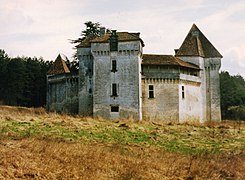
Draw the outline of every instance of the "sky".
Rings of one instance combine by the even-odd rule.
[[[4,49],[7,54],[11,57],[22,56],[35,57],[42,57],[46,60],[54,60],[59,53],[64,54],[70,59],[75,52],[74,45],[70,43],[70,39],[75,39],[81,36],[81,31],[85,29],[84,23],[87,21],[98,22],[103,26],[110,29],[114,29],[118,31],[139,32],[145,44],[143,51],[144,53],[159,54],[170,54],[174,55],[174,50],[179,48],[194,22],[198,27],[223,56],[221,70],[225,70],[234,75],[239,74],[245,77],[245,0],[139,0],[48,0],[0,0],[0,49]]]

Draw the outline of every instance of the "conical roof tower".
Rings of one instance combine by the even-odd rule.
[[[211,58],[218,57],[222,58],[222,56],[219,52],[212,44],[204,35],[198,28],[194,23],[181,46],[178,50],[176,54],[176,56],[199,56],[205,58]]]
[[[53,65],[49,70],[47,73],[49,75],[65,74],[71,73],[70,72],[70,71],[66,64],[64,59],[62,58],[60,54],[59,54],[56,59]]]

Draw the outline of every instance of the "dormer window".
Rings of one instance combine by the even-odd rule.
[[[193,31],[192,33],[191,31],[192,37],[198,37],[199,35],[199,31]]]
[[[118,35],[116,34],[116,30],[112,30],[112,33],[109,39],[110,47],[110,51],[118,51]]]

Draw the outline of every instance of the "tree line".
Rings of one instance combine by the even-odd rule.
[[[220,74],[220,85],[221,101],[221,105],[222,119],[224,119],[245,120],[245,82],[244,78],[240,75],[231,75],[226,71],[222,71]]]
[[[48,61],[41,58],[21,57],[17,57],[11,58],[5,51],[0,49],[0,104],[11,105],[23,106],[30,107],[38,107],[46,105],[46,76],[47,72],[53,63],[53,61]],[[221,107],[222,119],[236,119],[245,120],[245,81],[243,77],[239,75],[231,75],[225,71],[220,72],[220,83],[221,103]],[[74,69],[73,72],[77,71],[77,60],[69,61],[68,59],[66,62],[70,69]]]
[[[46,62],[43,58],[19,57],[10,58],[5,51],[0,49],[0,104],[11,105],[23,106],[30,107],[38,107],[46,105],[46,74],[53,62],[47,61]]]

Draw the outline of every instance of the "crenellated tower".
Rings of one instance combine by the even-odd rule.
[[[76,45],[77,51],[77,56],[79,60],[79,75],[78,92],[79,106],[78,111],[79,115],[86,116],[92,116],[93,114],[93,58],[91,50],[91,45],[90,41],[96,37],[91,36],[87,36],[77,47]]]
[[[218,51],[212,44],[204,35],[198,28],[194,23],[184,41],[179,49],[175,50],[176,56],[187,62],[198,65],[201,70],[199,75],[201,79],[201,106],[202,110],[201,115],[201,122],[210,121],[221,121],[220,96],[220,90],[219,71],[221,64],[222,55]]]

